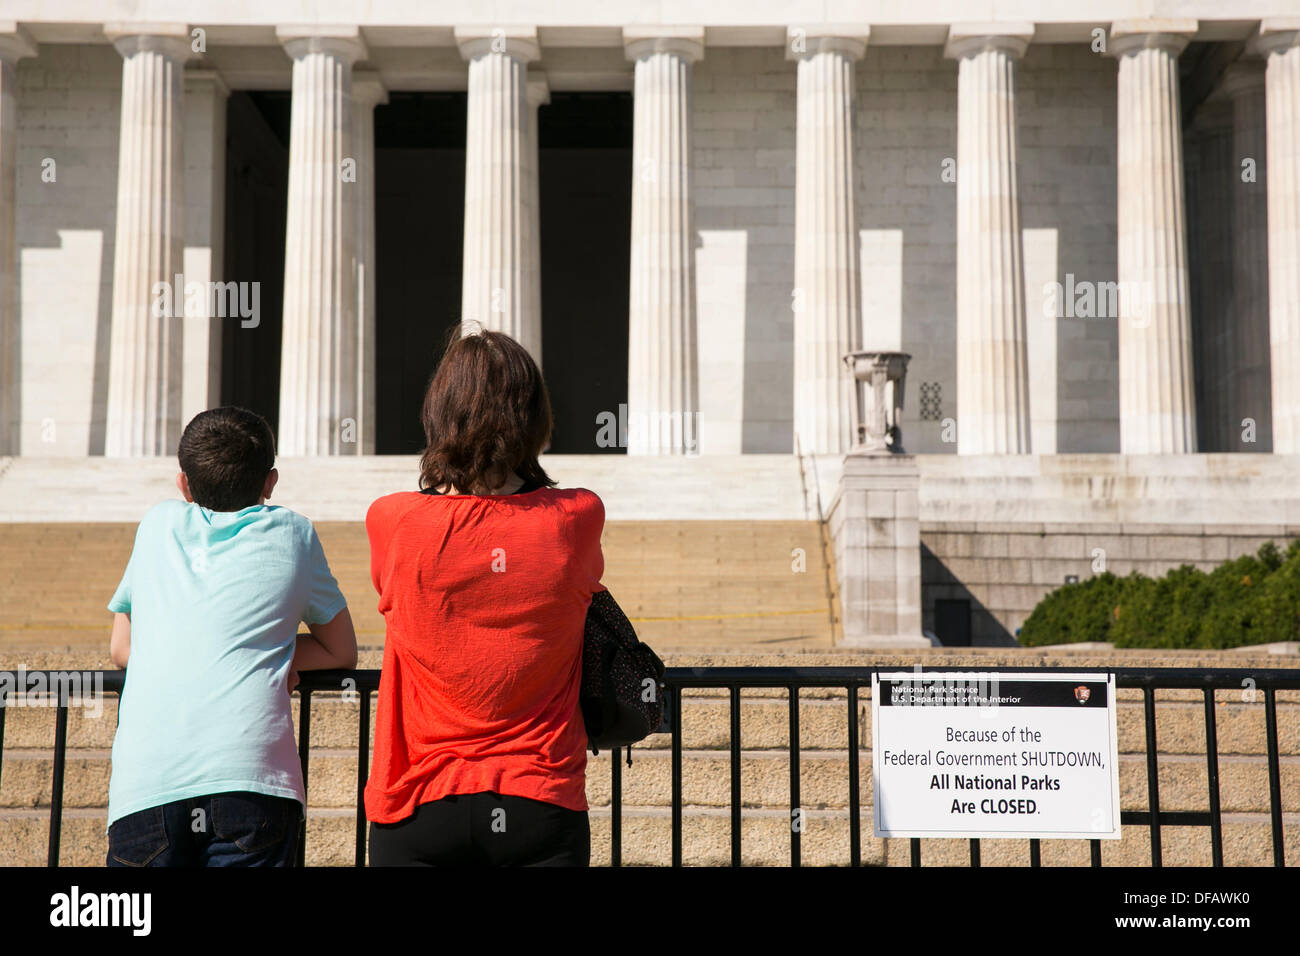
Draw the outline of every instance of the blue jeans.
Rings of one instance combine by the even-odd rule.
[[[284,867],[296,865],[300,825],[303,819],[303,807],[296,800],[250,792],[228,792],[176,801],[127,815],[115,821],[109,829],[107,863],[110,867],[148,867],[241,866]]]

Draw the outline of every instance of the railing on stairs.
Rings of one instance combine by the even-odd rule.
[[[1117,687],[1141,690],[1144,716],[1147,809],[1121,811],[1121,824],[1149,828],[1152,867],[1161,867],[1163,827],[1209,827],[1213,866],[1223,866],[1223,815],[1221,811],[1215,692],[1249,687],[1263,696],[1273,866],[1286,866],[1277,705],[1277,691],[1300,690],[1300,669],[1080,668],[1071,672],[1114,673]],[[687,690],[726,690],[729,699],[730,807],[730,863],[742,865],[741,709],[741,690],[773,689],[787,692],[789,732],[789,797],[791,811],[801,806],[799,706],[802,689],[842,689],[846,691],[849,794],[849,859],[854,867],[862,864],[859,707],[864,687],[869,693],[873,673],[898,667],[738,667],[669,668],[666,672],[666,720],[660,731],[671,735],[671,865],[683,864],[682,694]],[[1155,691],[1190,690],[1202,693],[1208,794],[1205,809],[1171,811],[1160,808]],[[356,693],[360,704],[357,739],[355,866],[366,864],[366,821],[361,797],[368,774],[371,696],[378,692],[379,670],[303,672],[299,686],[299,752],[305,785],[309,786],[312,698],[315,693]],[[47,865],[59,865],[66,763],[69,699],[56,671],[26,671],[26,676],[44,675],[47,687],[61,687],[57,701]],[[611,754],[610,865],[622,864],[622,753],[617,749]],[[91,672],[106,694],[122,694],[123,671]],[[801,831],[790,827],[790,866],[801,864]],[[1043,671],[1028,667],[962,668],[963,673]],[[1029,841],[1029,866],[1041,866],[1041,841]],[[910,840],[911,866],[921,865],[922,840]],[[0,700],[0,768],[3,760],[6,706]],[[1102,866],[1101,841],[1091,840],[1091,866]],[[970,840],[970,865],[980,866],[980,840]],[[299,862],[305,859],[305,824]]]

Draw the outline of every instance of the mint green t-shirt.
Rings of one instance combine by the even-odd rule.
[[[288,509],[260,504],[235,512],[215,512],[192,503],[171,499],[152,508],[140,523],[126,571],[107,608],[131,615],[131,647],[112,755],[108,824],[135,812],[178,800],[230,791],[249,791],[306,801],[292,723],[287,680],[300,623],[327,623],[346,606],[310,520]]]

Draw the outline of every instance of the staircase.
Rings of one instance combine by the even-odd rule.
[[[669,666],[869,664],[885,658],[833,647],[837,612],[817,521],[775,515],[762,520],[621,518],[608,521],[603,539],[607,585]],[[118,582],[133,540],[134,524],[64,522],[0,524],[0,667],[107,669],[108,599]],[[788,704],[783,691],[745,691],[741,717],[742,852],[746,864],[785,865],[791,857]],[[842,691],[804,691],[800,705],[802,860],[806,865],[849,863],[847,703]],[[683,698],[683,845],[686,864],[723,865],[730,863],[729,702],[716,692],[694,691]],[[0,865],[42,865],[47,847],[55,711],[24,706],[6,711],[0,772]],[[319,693],[313,697],[307,857],[312,865],[347,865],[354,859],[358,705]],[[1272,862],[1263,706],[1224,693],[1217,710],[1226,863],[1262,865]],[[98,719],[73,708],[70,715],[61,863],[95,865],[104,862],[107,791],[117,700],[109,696]],[[656,736],[633,749],[633,767],[623,766],[622,859],[628,865],[662,865],[671,861],[671,759],[668,736]],[[1202,703],[1185,692],[1157,692],[1161,807],[1166,810],[1203,810],[1206,804]],[[327,555],[352,608],[363,649],[361,667],[380,667],[383,630],[370,581],[365,530],[357,521],[321,521],[317,524]],[[1300,695],[1279,693],[1278,718],[1288,861],[1300,862]],[[1130,692],[1120,692],[1121,800],[1126,811],[1147,806],[1141,701]],[[864,693],[860,702],[862,859],[867,864],[906,865],[909,843],[871,837],[870,709]],[[588,780],[595,864],[609,861],[610,766],[608,753],[589,759]],[[1209,830],[1174,826],[1163,831],[1164,859],[1168,865],[1209,863]],[[1042,651],[934,652],[928,664],[973,665],[1059,663]],[[1102,843],[1105,864],[1149,865],[1148,829],[1126,826],[1123,841]],[[1239,653],[1203,659],[1124,659],[1133,666],[1277,666]],[[1044,865],[1088,864],[1087,843],[1055,840],[1041,847]],[[1027,841],[984,841],[984,865],[1027,863]],[[926,841],[925,864],[968,864],[967,842]],[[1075,659],[1071,666],[1100,666],[1115,659]],[[909,668],[918,655],[888,661]]]
[[[823,552],[817,521],[607,521],[602,541],[606,562],[605,582],[646,641],[658,648],[832,647],[837,612],[829,585],[834,578]],[[111,614],[105,609],[127,563],[136,527],[125,523],[67,523],[0,523],[0,667],[18,666],[33,654],[61,648],[101,652],[105,668]],[[316,526],[329,563],[349,603],[361,646],[382,646],[384,629],[369,571],[369,549],[363,524],[357,522],[319,522]]]

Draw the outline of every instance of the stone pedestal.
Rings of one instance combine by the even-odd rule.
[[[854,646],[895,647],[929,647],[931,642],[922,635],[919,517],[919,471],[913,455],[885,453],[851,453],[845,456],[839,487],[829,510],[828,524],[832,536],[842,615],[843,644]]]

